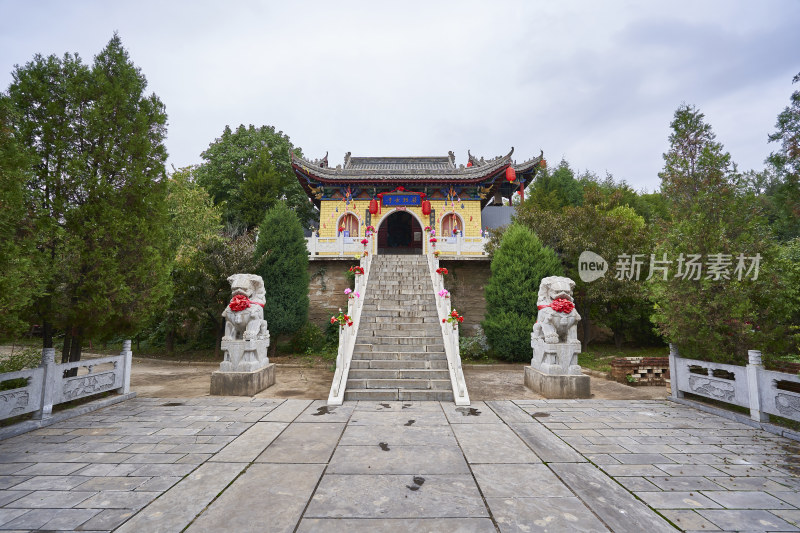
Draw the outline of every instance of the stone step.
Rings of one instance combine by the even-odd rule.
[[[382,380],[445,380],[449,379],[449,371],[444,369],[358,369],[351,368],[348,377],[351,379]]]
[[[344,397],[345,400],[401,401],[454,401],[454,397],[451,390],[443,390],[425,389],[421,390],[403,389],[353,389],[347,388]]]
[[[362,335],[365,337],[418,337],[434,336],[438,333],[441,334],[441,326],[436,324],[362,324],[359,329],[359,339]]]
[[[377,351],[416,352],[444,351],[443,338],[417,337],[366,337],[362,339],[360,337],[356,339],[356,343],[354,352],[367,351],[372,352]],[[386,347],[389,349],[376,349],[379,347]]]
[[[451,389],[451,383],[448,375],[448,379],[359,379],[349,378],[347,384],[347,388],[358,389],[389,389],[393,388],[400,389],[413,389],[422,390],[426,389],[435,390],[447,390]]]
[[[443,370],[447,371],[448,366],[446,359],[426,359],[417,360],[405,360],[355,359],[351,359],[351,371],[356,370],[371,369],[382,370],[386,369],[391,370]]]
[[[429,361],[442,360],[446,361],[446,355],[443,349],[438,352],[428,352],[410,351],[406,352],[398,351],[372,351],[362,352],[354,351],[352,358],[354,360],[373,360],[371,361],[382,360],[409,361]]]
[[[435,313],[436,311],[436,305],[433,303],[416,304],[412,302],[380,302],[378,303],[365,303],[362,308],[362,312],[383,311],[415,311],[414,315],[409,316],[419,316],[420,314]]]
[[[432,318],[436,319],[437,317],[435,306],[430,306],[434,308],[430,313],[424,313],[419,310],[391,309],[372,310],[362,309],[362,321],[366,318],[377,317],[388,318],[393,319],[398,318],[417,317],[422,316],[426,319]]]

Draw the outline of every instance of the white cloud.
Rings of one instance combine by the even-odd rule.
[[[215,2],[19,2],[0,0],[0,11],[9,14],[0,24],[0,88],[8,85],[13,64],[27,62],[33,55],[77,51],[89,62],[116,30],[169,112],[169,161],[177,166],[200,162],[200,154],[227,124],[270,124],[288,134],[309,156],[318,157],[329,151],[333,165],[349,150],[358,155],[438,155],[453,149],[463,162],[468,148],[476,155],[496,156],[514,146],[517,160],[536,155],[541,147],[551,163],[566,157],[574,168],[611,173],[637,187],[656,188],[672,112],[684,101],[699,106],[741,168],[759,168],[771,148],[765,141],[779,111],[788,104],[792,76],[800,70],[796,57],[800,36],[793,26],[800,17],[800,4],[791,0],[646,3],[625,1],[506,2],[295,2],[291,3]]]

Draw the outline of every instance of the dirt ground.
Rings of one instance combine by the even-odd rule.
[[[211,373],[219,367],[216,363],[193,363],[162,361],[134,357],[132,368],[131,389],[144,397],[196,397],[209,395]],[[536,399],[543,398],[525,387],[523,383],[524,364],[509,365],[464,365],[464,371],[470,398],[476,401],[508,399]],[[276,370],[276,384],[255,396],[261,398],[290,398],[327,399],[333,374],[329,368],[309,367],[301,365],[278,364]],[[666,387],[634,387],[591,376],[592,399],[643,399],[664,398],[668,395]]]

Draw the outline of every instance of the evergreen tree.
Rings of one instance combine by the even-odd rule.
[[[665,166],[661,173],[662,191],[669,202],[670,220],[656,253],[657,257],[667,256],[673,263],[669,279],[653,278],[651,286],[656,309],[654,321],[666,339],[678,345],[685,356],[743,363],[748,349],[757,349],[774,327],[767,318],[784,304],[778,296],[781,283],[776,271],[775,250],[752,195],[742,194],[730,156],[716,140],[710,125],[705,122],[703,114],[692,106],[682,105],[676,112],[671,124],[670,149],[664,154]],[[754,280],[754,272],[736,274],[739,254],[746,258],[761,256],[758,277]],[[715,257],[730,263],[723,278],[707,270]],[[686,261],[693,255],[699,256],[701,274],[689,273]],[[754,263],[748,260],[744,266],[748,268]]]
[[[17,140],[16,133],[13,128],[12,111],[9,99],[0,94],[0,315],[4,316],[0,324],[0,334],[19,333],[26,325],[19,314],[31,303],[32,299],[40,290],[37,268],[33,261],[35,248],[35,235],[33,226],[27,216],[27,205],[24,188],[29,164],[26,158],[26,152]]]
[[[563,273],[557,256],[551,249],[543,246],[537,237],[528,229],[518,224],[511,224],[505,232],[500,243],[493,256],[491,264],[491,276],[485,289],[486,307],[486,315],[482,325],[489,343],[498,358],[511,361],[524,361],[531,359],[530,334],[538,313],[537,304],[538,289],[542,278]]]
[[[308,253],[302,227],[296,215],[283,202],[278,202],[267,212],[259,229],[255,253],[262,260],[256,273],[262,276],[267,291],[264,312],[272,338],[271,348],[273,352],[277,347],[276,336],[294,332],[307,322],[309,304],[308,291],[309,284],[308,263]]]
[[[131,61],[116,33],[88,68],[77,55],[35,57],[31,62],[15,69],[8,94],[20,116],[15,124],[21,142],[30,148],[34,159],[27,187],[32,221],[36,226],[44,287],[34,306],[44,326],[44,347],[52,347],[52,325],[66,332],[61,360],[80,360],[83,339],[136,333],[168,296],[171,255],[166,230],[166,186],[164,176],[166,121],[164,106],[155,95],[145,95],[146,79]]]
[[[767,160],[774,174],[774,178],[767,188],[767,194],[771,201],[770,217],[772,225],[778,237],[784,240],[800,237],[800,89],[791,95],[791,103],[778,115],[775,132],[769,136],[769,142],[780,142],[780,149],[770,154]],[[793,83],[800,82],[800,73],[793,78]]]

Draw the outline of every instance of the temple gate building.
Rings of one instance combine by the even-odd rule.
[[[437,248],[442,255],[455,258],[484,257],[485,230],[493,225],[484,223],[484,210],[487,206],[501,207],[503,198],[510,200],[514,194],[522,195],[540,167],[545,165],[542,154],[519,164],[512,161],[513,148],[508,154],[491,159],[477,158],[468,153],[468,163],[456,166],[454,153],[440,157],[356,157],[346,153],[343,166],[330,167],[327,157],[312,161],[293,155],[292,165],[299,182],[320,212],[319,231],[308,240],[312,260],[340,256],[348,256],[364,250],[360,242],[369,226],[375,227],[378,237],[370,252],[376,254],[421,254],[427,252],[429,245],[423,230],[427,225],[436,230]]]
[[[371,240],[366,251],[371,254],[423,254],[431,249],[425,226],[435,229],[440,260],[451,272],[448,281],[454,304],[466,313],[463,331],[468,335],[482,321],[485,310],[483,288],[489,277],[489,260],[483,247],[488,239],[487,231],[509,223],[514,209],[510,200],[516,195],[520,196],[545,164],[542,154],[520,163],[512,161],[513,148],[508,154],[490,159],[478,158],[469,153],[466,164],[457,165],[453,153],[437,157],[356,157],[347,152],[343,164],[331,167],[326,156],[318,161],[292,156],[292,166],[300,183],[320,213],[319,230],[308,237],[311,306],[309,320],[323,327],[334,310],[347,307],[347,298],[342,292],[349,284],[341,261],[352,261],[366,249],[361,243],[368,227],[373,226],[378,238]]]

